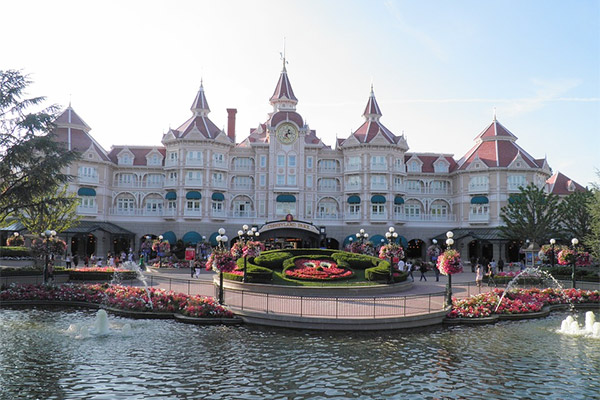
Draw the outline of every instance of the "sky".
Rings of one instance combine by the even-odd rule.
[[[336,137],[346,138],[361,125],[371,83],[383,115],[380,121],[397,135],[405,134],[411,152],[446,153],[459,159],[474,145],[473,139],[492,121],[495,110],[498,121],[519,138],[517,143],[535,158],[547,158],[550,166],[585,186],[600,181],[596,171],[600,168],[600,0],[407,1],[245,0],[202,1],[44,1],[23,0],[2,2],[0,69],[20,69],[35,82],[29,87],[29,96],[46,96],[48,104],[71,105],[92,129],[91,134],[107,151],[114,145],[159,145],[163,133],[184,123],[191,115],[190,108],[202,80],[214,124],[225,129],[227,122],[226,108],[237,108],[237,142],[241,141],[273,111],[269,102],[282,68],[281,53],[285,50],[289,80],[298,99],[297,110],[326,145],[334,146]]]

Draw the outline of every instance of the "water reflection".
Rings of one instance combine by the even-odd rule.
[[[554,314],[543,320],[498,323],[494,326],[435,328],[411,331],[359,332],[318,332],[248,327],[192,326],[162,320],[132,320],[109,316],[114,324],[131,324],[131,334],[75,340],[65,333],[71,322],[92,323],[96,314],[90,311],[24,310],[2,309],[0,313],[0,398],[91,399],[345,399],[352,398],[371,399],[502,398],[587,399],[600,393],[600,359],[598,339],[569,337],[555,333],[566,314]]]

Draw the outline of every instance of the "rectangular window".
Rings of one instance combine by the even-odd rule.
[[[267,156],[265,155],[260,155],[260,159],[259,160],[261,169],[262,168],[266,168],[267,164]]]
[[[288,155],[288,166],[291,167],[296,167],[296,156],[294,155]]]
[[[374,169],[379,169],[379,170],[383,169],[387,169],[387,161],[385,156],[371,156],[371,168]]]
[[[297,175],[288,175],[288,185],[292,186],[296,186],[297,185],[296,176]]]
[[[266,204],[264,200],[259,200],[258,203],[259,212],[261,216],[264,216],[266,213]]]
[[[306,178],[306,184],[307,188],[312,188],[313,186],[313,175],[307,175]]]
[[[312,169],[313,167],[313,157],[311,156],[307,156],[306,161],[306,165],[307,169]]]
[[[284,186],[285,184],[285,175],[279,174],[276,177],[276,182],[277,186]]]
[[[285,167],[285,155],[277,155],[277,167]]]
[[[177,204],[176,200],[171,200],[167,201],[167,209],[170,210],[176,210],[177,206]]]
[[[266,185],[266,175],[264,174],[260,174],[259,177],[259,183],[261,187],[265,187]]]
[[[348,158],[348,170],[354,171],[362,169],[361,168],[361,157],[359,156],[352,156]]]
[[[354,215],[359,214],[360,214],[360,204],[350,204],[349,207],[349,213]]]
[[[199,212],[201,208],[200,204],[200,200],[186,200],[186,210],[189,211],[195,212]]]
[[[372,209],[372,214],[375,215],[384,215],[385,213],[385,204],[373,204],[371,205]]]

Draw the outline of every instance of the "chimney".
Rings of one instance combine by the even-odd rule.
[[[235,130],[235,126],[237,109],[233,109],[229,108],[227,109],[228,117],[228,121],[227,134],[230,139],[235,143],[236,139]]]

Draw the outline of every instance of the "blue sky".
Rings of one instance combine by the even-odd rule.
[[[71,98],[74,109],[92,128],[92,135],[108,150],[112,144],[158,145],[164,131],[178,126],[190,116],[189,110],[202,78],[216,126],[226,126],[226,108],[237,108],[237,141],[246,137],[250,129],[265,121],[271,108],[268,102],[281,70],[280,52],[285,38],[288,74],[299,102],[298,110],[326,144],[333,145],[336,137],[344,137],[360,126],[371,83],[383,113],[382,122],[396,134],[405,133],[411,151],[451,153],[458,159],[470,149],[474,139],[492,120],[494,106],[499,121],[519,138],[518,143],[535,158],[548,157],[549,165],[584,185],[600,181],[595,172],[600,166],[600,1],[285,1],[26,1],[3,3],[3,23],[0,28],[3,39],[0,69],[20,68],[34,79],[31,95],[47,95],[49,102],[66,106]]]

